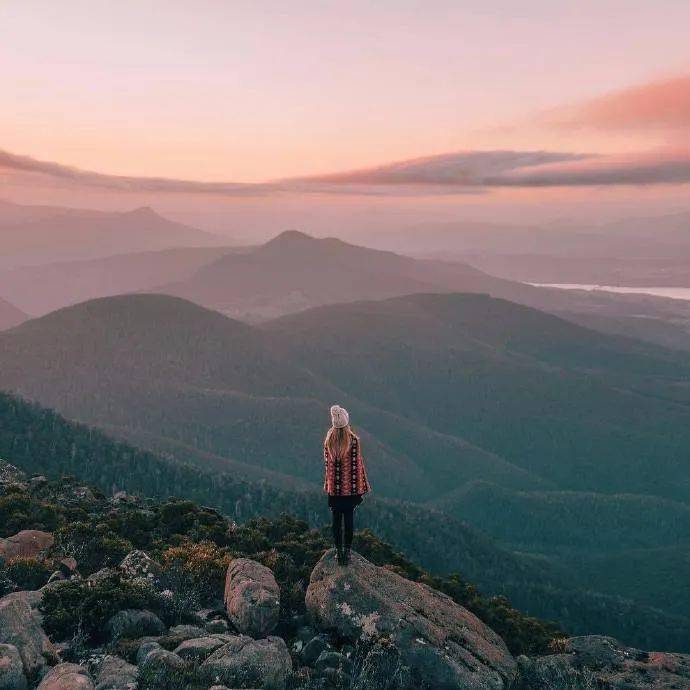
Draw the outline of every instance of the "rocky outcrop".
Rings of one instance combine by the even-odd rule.
[[[68,663],[62,663],[52,668],[38,686],[38,690],[94,690],[93,682],[91,680],[86,669],[76,664]]]
[[[0,539],[0,561],[19,557],[24,558],[39,558],[46,554],[54,542],[53,534],[39,530],[22,530],[16,534],[5,539]]]
[[[125,638],[135,639],[149,635],[155,636],[163,634],[166,628],[160,618],[150,611],[134,609],[126,609],[119,612],[109,619],[105,626],[112,642]]]
[[[104,658],[99,667],[96,679],[96,685],[95,690],[134,690],[137,685],[137,681],[138,669],[120,657],[109,655]]]
[[[0,690],[26,690],[28,685],[24,671],[21,657],[16,647],[12,645],[0,644]]]
[[[515,674],[516,664],[502,639],[475,616],[443,594],[423,584],[410,581],[389,570],[374,565],[353,551],[349,567],[338,566],[333,548],[324,555],[313,570],[306,596],[307,609],[318,626],[347,640],[371,645],[385,661],[387,679],[395,678],[398,685],[383,685],[382,688],[412,688],[499,690],[509,687]],[[379,654],[382,644],[391,650],[387,655]],[[372,666],[375,659],[365,658],[362,664]]]
[[[148,652],[141,662],[139,668],[139,677],[141,686],[150,690],[183,690],[188,687],[189,669],[187,663],[176,654],[159,647]]]
[[[140,579],[145,580],[153,584],[158,584],[160,580],[162,569],[160,565],[155,561],[145,552],[141,550],[135,550],[126,555],[119,565],[120,572],[128,579]]]
[[[690,655],[654,652],[650,653],[624,646],[613,638],[602,636],[584,636],[565,640],[561,653],[532,659],[522,656],[518,659],[519,671],[515,686],[516,690],[581,690],[604,688],[624,688],[628,690],[671,690],[690,689]]]
[[[280,590],[271,570],[251,559],[241,558],[234,560],[228,567],[226,579],[224,599],[228,618],[239,632],[257,638],[269,635],[275,628],[279,620],[280,606]]]
[[[199,668],[199,677],[209,683],[224,684],[229,687],[260,688],[267,690],[284,690],[288,677],[292,670],[292,661],[284,640],[278,637],[272,637],[256,640],[244,635],[230,637],[231,641],[214,651]]]
[[[200,664],[205,660],[217,649],[221,647],[229,641],[219,637],[201,637],[187,640],[181,643],[174,651],[180,658],[193,663]]]
[[[16,593],[0,599],[0,643],[15,646],[21,658],[25,674],[29,680],[38,679],[46,668],[46,659],[56,659],[55,649],[47,637],[33,613],[28,597],[18,596],[23,593]]]

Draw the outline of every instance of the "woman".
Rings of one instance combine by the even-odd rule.
[[[353,535],[353,514],[355,507],[361,503],[363,495],[372,490],[367,478],[359,439],[352,430],[349,424],[349,415],[346,409],[334,404],[330,409],[332,423],[324,442],[324,450],[325,474],[324,489],[328,495],[328,504],[332,512],[332,520],[333,536],[339,564],[348,565]]]

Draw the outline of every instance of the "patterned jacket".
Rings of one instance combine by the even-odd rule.
[[[358,437],[353,435],[349,452],[342,458],[333,458],[324,444],[324,456],[325,472],[324,491],[331,496],[340,496],[363,495],[372,490],[367,477],[363,458],[361,452],[361,445]]]

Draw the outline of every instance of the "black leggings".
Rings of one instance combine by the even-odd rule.
[[[354,506],[339,508],[331,507],[332,515],[332,527],[334,543],[337,548],[341,547],[350,548],[353,540],[353,522]],[[343,540],[343,522],[344,524],[344,543]]]

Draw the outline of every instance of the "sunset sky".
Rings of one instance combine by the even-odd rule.
[[[196,191],[194,183],[267,183],[293,178],[288,188],[299,191],[317,185],[322,192],[360,185],[390,188],[402,185],[521,188],[588,185],[685,184],[690,180],[690,4],[685,0],[517,1],[385,0],[378,2],[273,2],[150,0],[139,2],[99,0],[8,0],[0,3],[0,164],[6,184],[31,183],[31,175],[54,177],[81,186],[109,186],[109,176],[126,176],[128,188],[151,192],[150,176],[175,182],[174,192]],[[258,188],[229,185],[204,190],[216,194],[255,194]],[[167,189],[159,180],[154,191]]]

